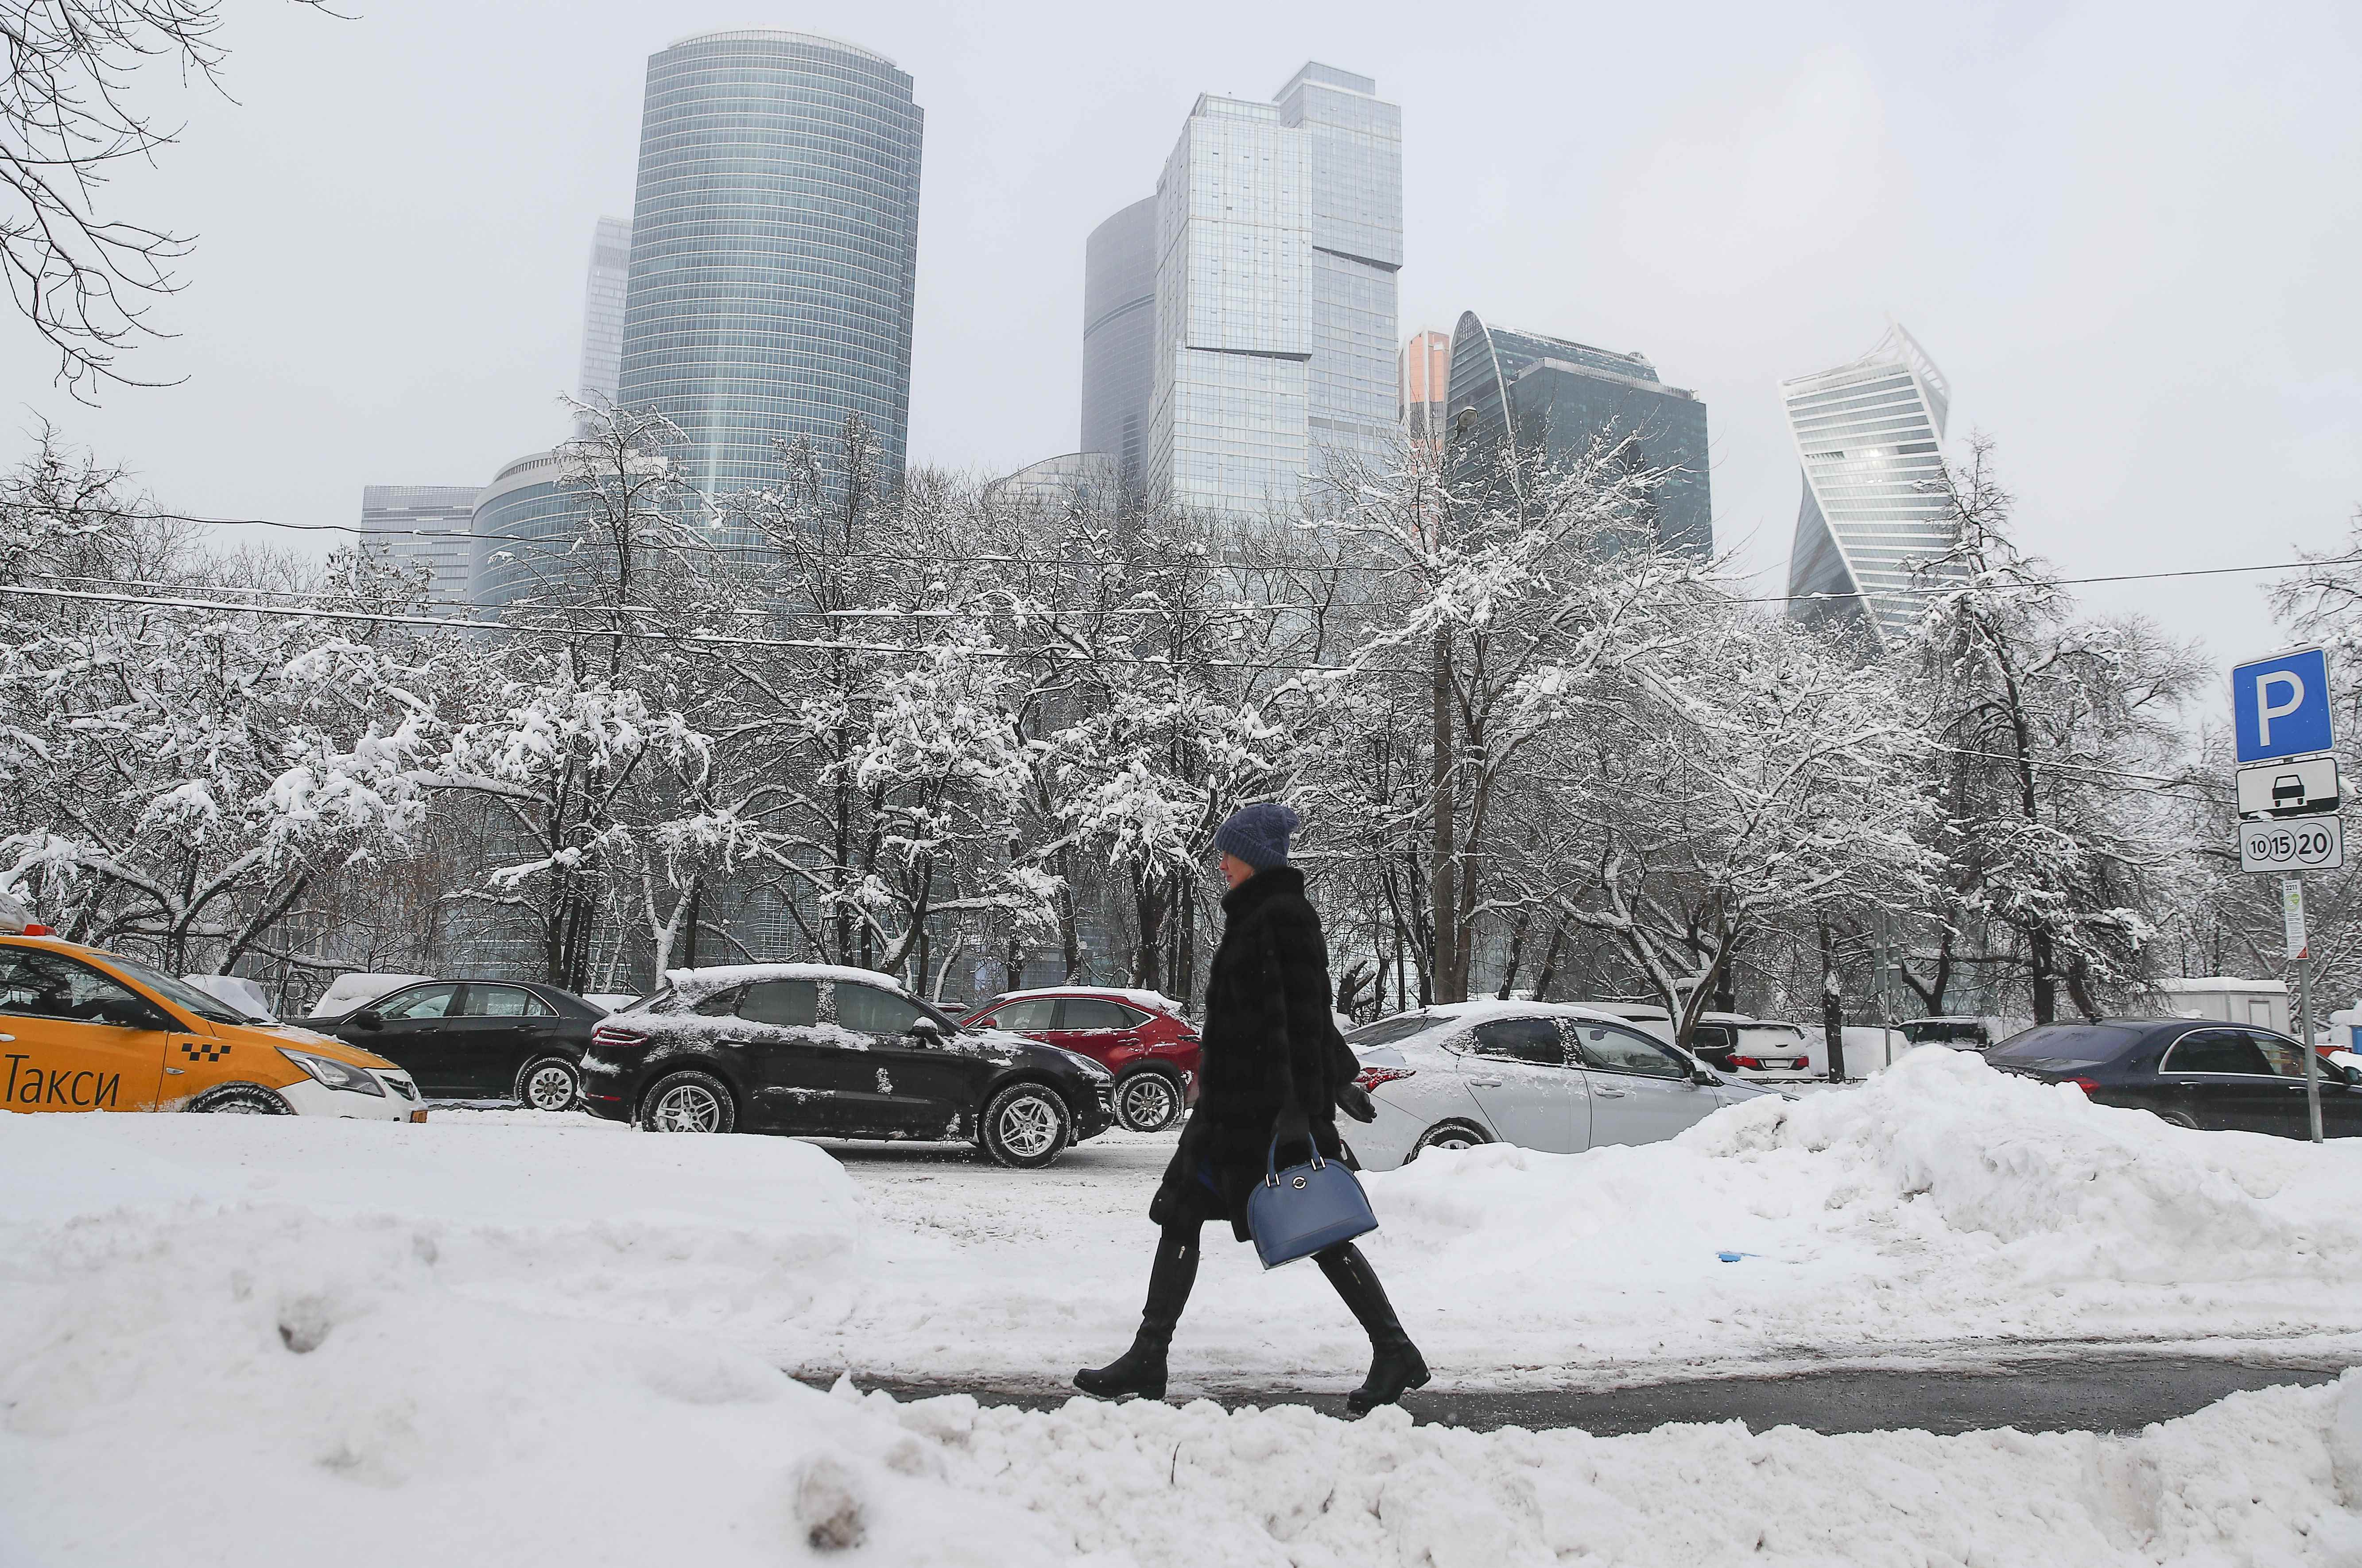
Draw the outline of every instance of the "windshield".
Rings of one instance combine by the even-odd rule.
[[[267,1021],[249,1015],[231,1004],[177,977],[171,977],[140,961],[110,953],[107,960],[118,970],[189,1012],[212,1021],[237,1024],[259,1023]]]
[[[1356,1030],[1343,1037],[1349,1045],[1358,1050],[1394,1043],[1438,1027],[1443,1021],[1424,1013],[1410,1013],[1382,1020]]]
[[[1987,1053],[1988,1059],[2048,1071],[2067,1071],[2096,1066],[2114,1060],[2147,1032],[2146,1028],[2106,1024],[2043,1025],[2022,1032]]]

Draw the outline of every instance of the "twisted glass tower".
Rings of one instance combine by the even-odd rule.
[[[738,28],[689,37],[650,58],[639,157],[616,400],[667,414],[686,433],[685,478],[717,491],[747,488],[783,478],[778,443],[802,435],[828,448],[850,415],[860,415],[877,441],[886,474],[898,480],[905,464],[922,125],[911,78],[880,54],[812,34]]]
[[[1869,353],[1842,366],[1780,384],[1803,472],[1803,493],[1789,568],[1790,616],[1810,624],[1847,629],[1863,636],[1881,653],[1916,624],[1922,605],[1913,589],[1924,580],[1924,564],[1944,555],[1954,542],[1948,502],[1940,486],[1950,388],[1937,367],[1902,326],[1895,324]]]
[[[1131,204],[1100,224],[1090,235],[1086,248],[1082,388],[1081,448],[1113,458],[1127,484],[1138,485],[1143,473],[1153,391],[1153,335],[1156,282],[1156,204],[1153,196]]]

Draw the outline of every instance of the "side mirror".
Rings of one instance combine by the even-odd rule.
[[[905,1032],[906,1036],[915,1039],[921,1045],[940,1045],[945,1036],[942,1026],[935,1019],[922,1016],[914,1021]]]
[[[364,1031],[375,1032],[382,1030],[385,1026],[384,1017],[373,1009],[364,1009],[354,1015],[351,1021],[354,1026]]]
[[[1692,1072],[1692,1080],[1694,1084],[1712,1087],[1718,1084],[1722,1081],[1718,1076],[1708,1068],[1699,1067]]]
[[[2362,1067],[2348,1066],[2342,1069],[2346,1083],[2349,1087],[2362,1088]]]

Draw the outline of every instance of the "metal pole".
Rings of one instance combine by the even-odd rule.
[[[2305,1085],[2311,1141],[2315,1143],[2323,1143],[2323,1126],[2320,1098],[2319,1064],[2314,1043],[2309,981],[2310,955],[2296,959],[2302,1034],[2301,1038],[2306,1074]]]

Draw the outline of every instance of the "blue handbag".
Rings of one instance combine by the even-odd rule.
[[[1308,1164],[1276,1168],[1277,1133],[1268,1150],[1265,1179],[1250,1194],[1247,1204],[1248,1226],[1261,1264],[1267,1270],[1367,1233],[1379,1225],[1354,1173],[1340,1162],[1325,1161],[1313,1145]]]

